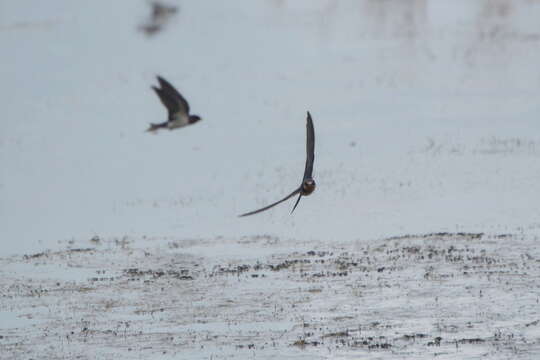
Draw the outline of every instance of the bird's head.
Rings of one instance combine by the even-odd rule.
[[[316,184],[314,180],[312,179],[307,179],[303,182],[302,187],[302,195],[309,195],[315,190],[316,186]]]

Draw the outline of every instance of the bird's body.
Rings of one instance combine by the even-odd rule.
[[[172,120],[166,121],[162,123],[153,124],[150,124],[148,131],[154,131],[162,128],[165,129],[172,130],[186,126],[198,121],[198,120],[190,122],[190,118],[182,114],[177,114]]]
[[[314,128],[311,116],[308,110],[307,115],[307,122],[306,126],[307,130],[306,153],[307,152],[305,169],[302,182],[299,187],[286,197],[278,201],[263,208],[240,215],[240,217],[247,216],[259,213],[269,209],[281,203],[298,194],[298,198],[291,212],[294,212],[302,196],[308,196],[315,190],[316,184],[312,177],[314,158],[314,147],[315,139]]]
[[[304,181],[302,185],[302,195],[307,196],[309,195],[315,190],[316,186],[315,182],[313,179],[309,179],[305,181]]]
[[[153,86],[152,88],[156,93],[165,107],[167,108],[168,114],[168,120],[162,123],[151,123],[147,131],[153,132],[162,129],[172,130],[192,124],[202,119],[197,115],[189,115],[190,108],[188,103],[182,95],[167,81],[158,75],[157,78],[160,84],[160,87]]]

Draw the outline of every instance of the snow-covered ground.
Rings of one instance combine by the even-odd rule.
[[[139,238],[95,239],[66,245],[65,251],[50,251],[0,259],[2,322],[0,328],[2,359],[38,358],[43,359],[229,359],[240,358],[261,359],[292,358],[296,359],[357,358],[390,359],[536,359],[540,353],[540,327],[539,302],[540,252],[537,237],[506,234],[492,236],[479,233],[440,233],[328,244],[323,241],[298,241],[268,236],[193,240],[166,238],[148,238],[144,247]]]
[[[158,34],[149,37],[139,30],[151,14],[147,1],[1,1],[0,6],[0,96],[3,116],[0,125],[0,343],[10,358],[35,357],[42,351],[50,358],[91,357],[92,352],[118,358],[151,358],[189,351],[188,358],[251,357],[352,357],[367,349],[373,358],[431,357],[440,352],[449,358],[536,358],[539,352],[538,300],[540,205],[540,2],[527,0],[426,0],[392,1],[375,0],[169,1],[180,8]],[[204,121],[188,128],[151,135],[144,131],[149,123],[165,120],[165,110],[151,89],[158,73],[176,85]],[[300,183],[305,159],[305,110],[311,110],[316,130],[315,194],[303,199],[292,216],[292,201],[257,216],[239,219],[237,215],[281,198]],[[364,257],[375,257],[363,276],[358,267],[340,269],[342,256],[362,264]],[[491,260],[448,260],[441,252],[468,251]],[[509,267],[488,275],[475,261]],[[416,245],[421,255],[440,250],[432,260],[407,252]],[[312,278],[314,273],[348,271],[348,275]],[[275,272],[269,266],[286,260],[296,264]],[[246,271],[226,272],[236,265],[247,265]],[[483,340],[460,345],[461,338]],[[297,269],[305,260],[308,275]],[[165,311],[157,316],[162,295]],[[364,347],[352,346],[359,341],[368,341]],[[342,330],[347,336],[328,336]],[[167,344],[162,336],[177,339]]]

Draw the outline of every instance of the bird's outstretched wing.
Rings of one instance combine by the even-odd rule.
[[[169,114],[170,120],[172,114],[180,113],[184,115],[189,115],[190,108],[188,103],[182,95],[167,81],[161,77],[157,76],[161,88],[153,87],[162,102],[167,108],[169,110]]]
[[[290,194],[284,198],[263,208],[250,212],[239,215],[239,217],[242,217],[251,215],[262,212],[271,208],[276,205],[285,201],[297,194],[301,193],[301,187],[300,187],[294,191]]]
[[[314,161],[314,154],[315,138],[313,122],[310,114],[308,110],[307,115],[307,122],[306,127],[307,131],[306,152],[307,150],[306,158],[306,162],[304,175],[303,180],[312,178],[313,167]]]
[[[164,90],[154,86],[152,86],[152,88],[156,93],[163,104],[167,109],[168,111],[168,118],[169,120],[173,120],[175,115],[179,113],[180,112],[180,108],[178,103],[174,98],[167,94]]]

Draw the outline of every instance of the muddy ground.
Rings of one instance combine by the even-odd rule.
[[[1,359],[177,359],[282,358],[305,359],[327,358],[412,359],[532,359],[540,355],[540,253],[536,237],[516,234],[487,235],[480,233],[435,233],[329,245],[318,241],[302,242],[268,236],[258,236],[235,239],[113,238],[66,242],[64,250],[0,258],[0,301],[3,323],[0,328]]]

